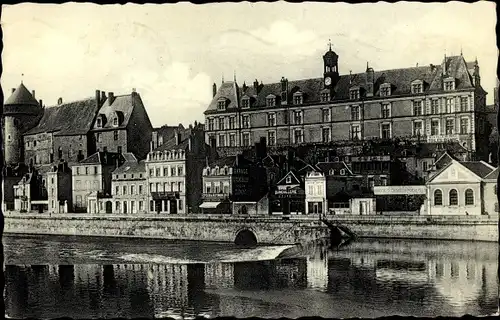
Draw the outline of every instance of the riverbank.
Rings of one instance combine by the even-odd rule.
[[[286,220],[281,217],[267,216],[262,217],[250,216],[211,216],[207,215],[169,216],[146,215],[138,216],[110,215],[65,214],[6,213],[4,221],[4,233],[72,235],[153,238],[175,240],[187,240],[233,242],[241,231],[252,232],[258,243],[273,244],[293,244],[316,240],[329,236],[329,229],[315,216],[293,216]],[[498,242],[498,216],[346,216],[327,216],[328,221],[344,225],[357,234],[358,237],[415,239],[454,240]]]

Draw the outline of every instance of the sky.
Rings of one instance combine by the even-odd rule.
[[[445,55],[460,55],[461,49],[467,61],[479,60],[483,88],[489,93],[487,103],[493,103],[493,89],[496,83],[497,54],[495,30],[496,16],[494,3],[484,1],[473,3],[450,2],[446,3],[379,3],[373,4],[311,3],[217,3],[201,5],[186,3],[155,5],[99,5],[80,3],[54,4],[23,4],[3,6],[1,21],[4,46],[2,54],[3,71],[1,83],[5,96],[22,81],[48,107],[55,105],[59,96],[66,102],[92,97],[97,89],[118,95],[130,93],[134,89],[140,94],[153,126],[185,124],[204,121],[203,113],[212,99],[212,83],[220,85],[223,78],[229,81],[236,77],[237,83],[251,85],[255,79],[267,83],[278,82],[283,76],[291,80],[322,77],[322,57],[331,38],[332,48],[339,56],[339,70],[341,74],[365,72],[367,63],[376,70],[383,70],[441,63]]]

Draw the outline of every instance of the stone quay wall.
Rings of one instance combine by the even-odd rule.
[[[4,216],[4,233],[69,235],[156,238],[162,239],[233,242],[240,231],[249,230],[254,233],[258,242],[264,244],[298,244],[330,236],[328,228],[315,217],[296,216],[284,221],[281,217],[249,217],[194,215],[190,216],[121,216],[74,214],[42,214],[10,213]],[[346,216],[328,216],[329,221],[346,226],[360,237],[381,238],[455,240],[483,241],[498,242],[498,216]]]
[[[44,214],[8,214],[4,220],[4,233],[67,235],[127,237],[154,238],[173,240],[189,240],[227,242],[234,242],[238,233],[246,229],[253,233],[260,244],[294,244],[312,241],[329,236],[329,229],[318,220],[289,220],[260,218],[212,217],[181,217],[121,216],[106,216],[67,214],[48,215]]]

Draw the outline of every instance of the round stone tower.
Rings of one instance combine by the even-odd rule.
[[[6,165],[15,165],[23,161],[23,151],[24,149],[22,135],[35,126],[43,113],[42,101],[38,102],[34,96],[35,92],[30,93],[22,82],[17,89],[12,89],[12,95],[4,102],[3,117],[3,130],[4,160]]]

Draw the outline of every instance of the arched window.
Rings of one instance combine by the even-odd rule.
[[[440,190],[435,190],[434,195],[434,204],[435,206],[439,206],[442,205],[442,191]]]
[[[458,205],[458,193],[456,189],[451,189],[449,193],[449,205]]]
[[[465,192],[465,205],[474,205],[474,193],[472,189],[467,189]]]

